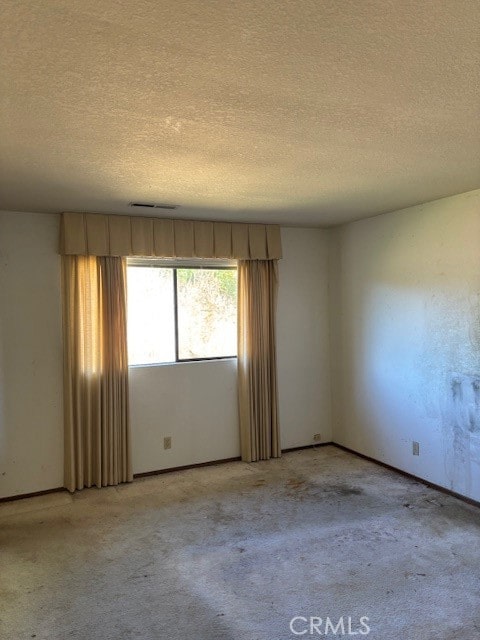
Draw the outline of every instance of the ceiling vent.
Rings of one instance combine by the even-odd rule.
[[[180,205],[161,203],[142,203],[132,202],[128,204],[131,207],[152,208],[159,209],[173,210],[177,209]]]

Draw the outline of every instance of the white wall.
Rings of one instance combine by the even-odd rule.
[[[45,490],[62,486],[63,480],[62,335],[61,325],[60,260],[57,254],[59,217],[54,215],[0,212],[0,497]],[[231,457],[239,455],[235,361],[218,361],[131,369],[131,408],[134,473]],[[285,259],[281,261],[278,318],[278,359],[282,447],[293,447],[312,443],[312,433],[321,432],[325,441],[330,439],[330,395],[327,371],[328,361],[326,233],[318,230],[282,229]],[[163,436],[172,436],[172,450],[163,450]]]
[[[318,229],[282,228],[283,259],[279,264],[279,291],[277,321],[279,405],[282,448],[291,448],[313,444],[313,434],[321,433],[323,443],[332,440],[329,357],[328,290],[328,232]]]
[[[480,501],[480,190],[347,225],[331,233],[332,388],[333,392],[334,440],[357,451]],[[412,455],[412,440],[420,442],[420,458]]]
[[[57,253],[58,239],[58,217],[53,215],[0,212],[0,497],[55,488],[63,485],[62,376],[62,344],[60,288],[60,260]]]
[[[234,457],[239,455],[236,379],[236,360],[186,363],[145,367],[134,367],[130,369],[130,395],[133,460],[134,473],[138,473]],[[167,436],[172,437],[172,448],[164,451],[162,439]]]

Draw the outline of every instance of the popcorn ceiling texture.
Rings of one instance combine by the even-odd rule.
[[[443,0],[424,2],[416,0],[261,0],[81,0],[31,0],[25,3],[3,0],[0,9],[2,32],[0,39],[0,209],[54,212],[66,210],[132,213],[126,204],[132,200],[181,203],[174,216],[314,225],[331,225],[480,187],[480,3],[476,0]]]

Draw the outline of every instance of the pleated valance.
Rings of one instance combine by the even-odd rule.
[[[125,256],[222,258],[245,260],[274,260],[282,257],[280,229],[278,225],[249,224],[165,219],[131,216],[78,213],[62,213],[61,227],[60,253],[64,255]]]

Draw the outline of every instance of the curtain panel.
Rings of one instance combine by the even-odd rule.
[[[263,261],[239,261],[238,266],[238,387],[241,451],[242,460],[248,462],[267,459],[281,456],[278,414],[277,368],[276,363],[276,310],[278,279],[277,261]]]
[[[62,256],[62,271],[64,339],[65,456],[65,487],[71,492],[85,487],[114,485],[132,480],[128,395],[128,365],[126,335],[125,259],[108,257]]]

